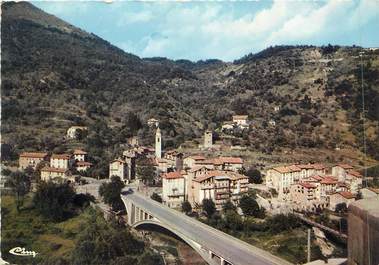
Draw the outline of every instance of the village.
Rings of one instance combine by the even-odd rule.
[[[163,140],[158,120],[153,118],[148,120],[148,124],[155,132],[155,147],[141,146],[137,137],[133,137],[128,140],[128,147],[120,157],[116,157],[109,164],[109,179],[114,176],[118,177],[126,184],[132,184],[149,194],[153,191],[161,197],[163,204],[180,210],[181,204],[188,201],[193,209],[198,209],[204,199],[211,199],[219,212],[228,201],[238,207],[241,197],[247,194],[249,190],[254,190],[258,196],[257,201],[265,211],[272,214],[279,213],[299,212],[304,213],[320,213],[325,209],[332,211],[346,210],[350,203],[361,198],[378,197],[378,189],[364,187],[364,176],[351,165],[347,164],[339,164],[328,166],[317,163],[281,165],[269,168],[261,174],[266,177],[257,183],[252,183],[246,174],[246,163],[242,157],[230,156],[210,156],[209,153],[216,153],[221,147],[213,142],[213,131],[205,130],[202,144],[198,145],[198,153],[184,153],[179,149],[163,150],[162,145]],[[39,166],[41,181],[80,183],[80,178],[92,165],[87,159],[87,151],[76,149],[70,153],[49,155],[45,152],[22,152],[19,157],[19,168],[25,171],[29,166],[35,170]],[[232,121],[224,123],[223,128],[229,130],[237,127],[243,129],[249,127],[248,115],[234,115]],[[143,160],[151,169],[149,178],[158,185],[148,185],[138,173],[136,160]],[[78,131],[86,131],[88,127],[78,126],[71,126],[67,132],[67,139],[74,139],[79,135]]]

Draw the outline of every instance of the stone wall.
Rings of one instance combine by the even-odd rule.
[[[348,265],[379,265],[379,200],[375,197],[370,199],[364,199],[355,202],[349,205],[348,228]]]

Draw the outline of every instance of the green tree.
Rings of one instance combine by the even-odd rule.
[[[73,211],[73,200],[75,196],[75,193],[73,189],[70,185],[66,183],[62,184],[58,184],[51,182],[41,182],[38,187],[33,199],[33,202],[37,210],[45,217],[50,219],[54,221],[59,221],[63,220],[72,215]]]
[[[138,263],[138,265],[161,265],[165,264],[160,255],[158,254],[156,254],[150,251],[146,251],[141,257]]]
[[[102,215],[89,207],[89,213],[88,218],[77,237],[78,239],[76,246],[71,256],[71,264],[76,265],[87,265],[110,264],[136,264],[133,259],[136,255],[140,256],[144,250],[144,243],[136,239],[127,227],[118,224],[116,220],[112,219],[108,222],[104,219]],[[135,263],[122,263],[127,261],[132,261]]]
[[[152,199],[160,203],[162,203],[162,197],[158,194],[154,192],[153,193],[151,196],[151,200]]]
[[[89,132],[85,129],[77,129],[75,133],[75,138],[80,141],[81,140],[82,140],[87,137],[88,133]]]
[[[225,213],[225,222],[227,227],[234,231],[242,230],[243,226],[243,222],[241,216],[235,211],[230,210]]]
[[[125,120],[125,126],[128,127],[133,135],[137,135],[135,134],[139,131],[138,130],[142,128],[142,124],[140,120],[136,114],[135,116],[135,114],[131,112],[127,114]]]
[[[227,211],[232,211],[236,212],[237,211],[237,207],[229,200],[225,202],[222,207],[224,213],[229,212]]]
[[[214,203],[212,199],[203,199],[202,204],[202,208],[203,210],[206,214],[208,218],[212,217],[212,216],[216,211],[215,203]]]
[[[16,206],[18,212],[23,204],[24,196],[29,192],[31,183],[30,181],[30,177],[25,174],[26,173],[19,171],[11,172],[6,184],[11,188],[14,193],[16,197]]]
[[[190,203],[188,201],[184,201],[181,206],[183,212],[187,214],[190,214],[192,211],[192,207]]]
[[[259,215],[260,209],[259,205],[258,204],[254,198],[250,196],[244,195],[240,200],[239,206],[245,216],[252,216],[256,217]]]
[[[258,169],[254,168],[249,168],[246,173],[246,174],[249,178],[249,183],[261,184],[263,182],[261,173]]]
[[[155,173],[155,168],[151,163],[150,161],[146,159],[143,159],[137,162],[137,167],[136,171],[137,177],[141,179],[142,180],[144,184],[150,184],[154,181]]]
[[[125,186],[124,184],[118,176],[111,176],[111,181],[108,183],[103,183],[99,188],[99,194],[103,199],[105,203],[110,205],[114,211],[124,210],[125,208],[120,196],[122,190]]]

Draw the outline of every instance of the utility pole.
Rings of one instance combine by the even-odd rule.
[[[311,244],[310,246],[311,242],[311,229],[308,229],[307,247],[307,263],[310,263],[311,259]]]

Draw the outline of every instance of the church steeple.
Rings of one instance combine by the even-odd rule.
[[[161,158],[162,154],[161,155],[162,151],[162,145],[161,132],[159,126],[156,131],[155,140],[155,154],[156,158]]]

